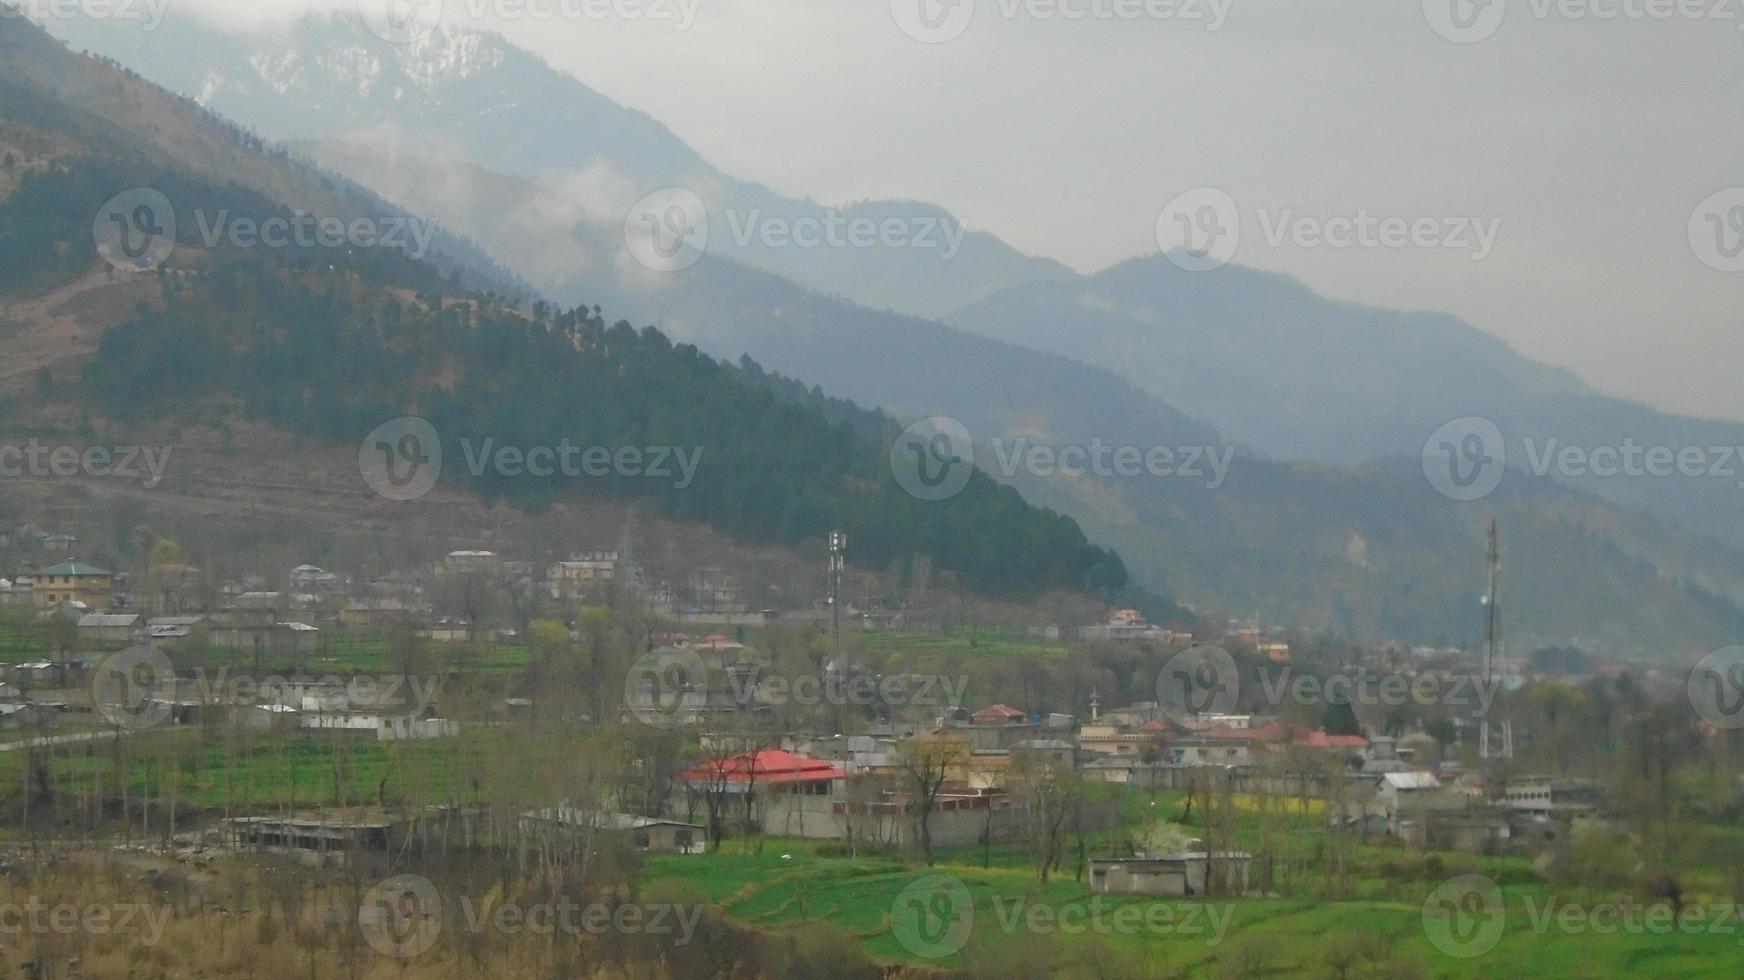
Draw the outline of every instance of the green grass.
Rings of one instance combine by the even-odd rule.
[[[64,791],[83,794],[98,780],[111,797],[125,777],[130,795],[167,799],[171,791],[183,805],[238,808],[459,802],[491,797],[522,799],[538,776],[509,760],[528,759],[528,752],[507,749],[507,733],[498,729],[472,729],[455,738],[402,742],[385,742],[270,734],[230,742],[207,743],[197,731],[166,731],[56,747],[50,755],[53,775]],[[16,796],[23,778],[24,752],[0,753],[0,797]]]
[[[1330,977],[1329,954],[1367,937],[1396,964],[1416,964],[1428,978],[1485,978],[1529,971],[1534,975],[1586,977],[1738,977],[1744,964],[1744,923],[1731,922],[1730,934],[1598,934],[1535,920],[1529,909],[1542,910],[1551,899],[1585,908],[1614,903],[1617,895],[1558,890],[1540,880],[1528,858],[1418,852],[1399,846],[1350,842],[1343,850],[1348,873],[1335,882],[1316,870],[1291,877],[1283,897],[1191,901],[1093,895],[1073,877],[1073,859],[1045,885],[1039,882],[1030,850],[1019,844],[941,848],[934,869],[892,856],[842,857],[832,843],[796,840],[728,840],[718,854],[651,858],[646,878],[681,880],[743,923],[775,931],[798,930],[808,923],[827,922],[855,937],[865,952],[880,961],[946,967],[1048,964],[1063,975],[1092,976],[1091,963],[1105,975],[1212,977],[1237,975]],[[1505,928],[1494,948],[1470,959],[1451,956],[1433,946],[1426,930],[1425,901],[1440,882],[1464,873],[1481,873],[1502,885]],[[935,961],[903,945],[893,927],[890,910],[905,886],[933,873],[961,879],[973,903],[972,932],[965,948]],[[1326,867],[1327,836],[1320,815],[1285,812],[1265,815],[1242,809],[1232,819],[1236,846],[1258,853],[1262,830],[1273,854],[1311,869]],[[1181,821],[1185,794],[1109,788],[1126,828],[1151,820]],[[1083,922],[1098,905],[1107,931],[1068,933],[1050,924],[1078,915]],[[1118,829],[1090,836],[1089,855],[1107,853],[1129,833]],[[1721,899],[1720,889],[1691,884],[1690,902],[1705,904]],[[1136,928],[1118,929],[1121,914],[1135,916]]]
[[[762,854],[745,853],[745,844],[730,841],[721,853],[698,856],[658,856],[648,860],[647,879],[684,882],[741,922],[770,930],[796,930],[824,920],[856,937],[865,952],[879,961],[955,967],[1041,957],[1065,970],[1094,946],[1127,968],[1158,976],[1217,977],[1257,964],[1267,976],[1328,976],[1327,953],[1355,936],[1374,936],[1393,961],[1419,964],[1427,977],[1480,978],[1514,974],[1585,977],[1737,977],[1744,960],[1744,927],[1734,924],[1733,935],[1594,934],[1535,924],[1527,909],[1528,898],[1542,907],[1553,891],[1540,883],[1505,887],[1506,926],[1495,948],[1471,958],[1455,958],[1435,948],[1425,930],[1424,901],[1434,884],[1408,881],[1398,899],[1329,901],[1318,897],[1192,901],[1094,895],[1068,875],[1041,885],[1031,868],[981,866],[946,860],[931,869],[893,859],[825,857],[800,842],[765,841]],[[932,960],[903,945],[892,923],[892,908],[907,885],[931,874],[949,874],[964,883],[973,906],[968,944],[952,954]],[[1090,928],[1067,934],[1057,922],[1102,922],[1102,934]],[[1578,897],[1594,904],[1611,900],[1605,894]],[[1088,918],[1099,907],[1100,920]]]
[[[959,630],[948,634],[916,634],[896,632],[867,632],[854,637],[861,650],[870,655],[906,657],[915,668],[957,659],[996,659],[1064,656],[1068,648],[1064,642],[993,631]]]
[[[405,665],[382,636],[336,634],[322,636],[319,648],[307,653],[261,655],[260,665],[263,670],[275,671],[290,669],[314,675],[336,673],[397,674]],[[419,672],[452,671],[483,675],[508,675],[524,670],[532,658],[528,647],[520,644],[425,643],[415,660]],[[214,647],[201,651],[171,649],[172,658],[179,668],[215,668],[252,669],[256,661],[252,652]]]

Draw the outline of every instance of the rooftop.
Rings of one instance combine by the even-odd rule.
[[[81,563],[70,558],[63,562],[42,570],[36,574],[50,576],[97,577],[112,577],[113,573],[95,566]]]

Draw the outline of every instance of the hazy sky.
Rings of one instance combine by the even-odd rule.
[[[1701,204],[1744,179],[1744,0],[1339,0],[446,0],[448,23],[495,28],[607,95],[658,117],[726,172],[830,203],[889,196],[933,200],[1021,248],[1088,271],[1158,248],[1158,213],[1181,192],[1210,185],[1230,194],[1242,225],[1236,262],[1291,273],[1335,298],[1456,313],[1534,357],[1571,368],[1600,388],[1673,410],[1743,419],[1744,303],[1744,191]],[[1322,222],[1361,214],[1419,222],[1427,245],[1340,248],[1276,231],[1284,220]],[[247,20],[359,0],[166,0]],[[567,5],[580,16],[538,19],[519,13]],[[1488,254],[1462,221],[1496,231]],[[929,23],[950,40],[923,44]]]

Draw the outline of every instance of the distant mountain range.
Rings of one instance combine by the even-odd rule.
[[[781,248],[738,233],[751,220],[874,218],[961,234],[956,218],[926,203],[874,202],[833,210],[721,174],[654,119],[616,104],[495,35],[441,30],[410,45],[387,44],[347,17],[307,17],[282,34],[233,36],[175,16],[149,37],[92,21],[55,25],[74,43],[106,54],[415,211],[437,217],[558,303],[600,303],[730,359],[747,353],[765,368],[909,419],[939,413],[963,420],[986,461],[1016,438],[1047,446],[1241,447],[1225,480],[1040,477],[1021,467],[998,477],[1080,521],[1094,539],[1117,547],[1140,582],[1206,610],[1250,614],[1363,636],[1466,641],[1476,636],[1484,519],[1501,514],[1510,555],[1511,621],[1519,642],[1599,641],[1619,647],[1725,645],[1744,624],[1744,557],[1697,534],[1736,545],[1744,535],[1729,480],[1564,480],[1580,493],[1518,471],[1482,503],[1460,504],[1433,493],[1417,459],[1427,436],[1448,419],[1483,414],[1513,439],[1543,442],[1744,445],[1744,426],[1676,418],[1593,392],[1567,372],[1535,363],[1458,319],[1332,303],[1287,277],[1234,267],[1194,275],[1152,255],[1086,277],[970,230],[947,260],[937,248]],[[694,265],[673,273],[644,269],[625,249],[625,221],[643,196],[672,186],[694,192],[707,210],[708,248]]]

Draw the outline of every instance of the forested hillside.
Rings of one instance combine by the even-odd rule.
[[[484,294],[444,299],[436,270],[391,251],[302,248],[205,252],[182,243],[199,260],[161,273],[162,307],[144,305],[106,335],[83,376],[91,399],[106,414],[125,419],[242,413],[336,445],[354,446],[379,423],[408,413],[427,418],[441,435],[449,475],[483,494],[534,509],[570,493],[651,499],[670,517],[696,519],[751,541],[791,544],[838,529],[849,532],[857,561],[878,569],[922,558],[979,592],[1018,597],[1056,588],[1120,591],[1127,576],[1119,557],[1089,544],[1073,521],[1026,504],[1016,492],[977,473],[963,493],[939,503],[916,500],[897,487],[880,440],[739,379],[737,370],[626,322],[608,326],[597,309],[521,311]],[[39,285],[83,272],[94,260],[89,218],[119,189],[148,185],[207,209],[260,216],[289,213],[252,191],[115,161],[83,160],[24,178],[18,192],[0,205],[0,236],[11,286]],[[582,478],[559,472],[545,477],[465,464],[491,447],[555,447],[566,442],[581,447],[660,447],[693,455],[695,474],[671,480],[618,472]]]

